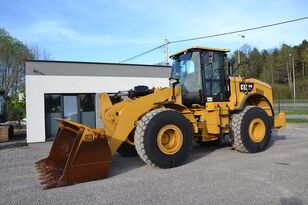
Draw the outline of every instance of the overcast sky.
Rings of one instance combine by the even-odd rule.
[[[172,1],[158,0],[74,0],[1,0],[0,9],[0,27],[4,27],[10,34],[32,46],[36,46],[50,53],[52,60],[92,61],[103,62],[118,62],[134,55],[162,44],[166,38],[170,41],[208,35],[253,27],[308,16],[308,1],[284,0],[234,0],[230,1],[208,0],[176,0]],[[169,45],[169,55],[181,49],[195,45],[223,48],[228,48],[232,51],[236,50],[238,46],[246,43],[259,49],[278,47],[283,43],[294,45],[298,44],[304,39],[308,39],[308,19],[302,21],[270,28],[242,33],[246,38],[241,38],[238,34],[177,44]],[[164,50],[160,49],[147,55],[129,62],[130,63],[142,63],[151,64],[164,61]]]

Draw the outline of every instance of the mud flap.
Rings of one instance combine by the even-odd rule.
[[[77,123],[66,120],[59,120],[60,124],[58,131],[48,157],[37,162],[36,165],[40,175],[41,182],[44,186],[44,189],[46,189],[74,184],[94,180],[105,178],[108,174],[111,164],[111,153],[107,139],[104,134],[88,127]]]

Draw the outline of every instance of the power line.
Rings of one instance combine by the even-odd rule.
[[[134,56],[121,61],[121,62],[118,63],[123,63],[134,59],[144,55],[151,52],[155,50],[163,47],[167,45],[168,44],[172,44],[184,42],[189,41],[198,40],[208,38],[210,38],[222,36],[239,33],[249,31],[261,29],[271,27],[294,22],[301,21],[307,19],[308,19],[308,15],[307,17],[304,17],[290,20],[276,23],[264,25],[256,27],[249,28],[245,29],[228,32],[227,32],[216,34],[205,36],[191,38],[178,40],[172,41],[166,42],[168,43],[163,44],[151,49]]]
[[[227,35],[238,33],[249,31],[265,28],[290,23],[303,20],[308,19],[308,17],[304,17],[296,19],[281,22],[272,24],[265,25],[251,28],[239,30],[228,32],[217,34],[205,36],[192,38],[179,40],[174,41],[170,41],[169,44],[174,43],[178,43],[188,41],[197,40],[206,38],[210,38],[215,37]]]
[[[163,44],[161,45],[146,51],[134,56],[121,61],[118,63],[124,63],[124,62],[132,60],[146,54],[151,52],[157,49],[164,47],[166,44]]]

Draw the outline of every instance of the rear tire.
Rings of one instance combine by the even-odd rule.
[[[154,167],[169,168],[177,166],[181,164],[186,158],[191,150],[192,146],[193,135],[192,128],[189,122],[182,114],[177,111],[170,109],[157,109],[150,112],[143,116],[139,122],[138,122],[135,134],[135,145],[137,152],[143,161],[148,164]]]
[[[271,134],[272,120],[262,108],[255,106],[247,106],[239,113],[232,115],[231,120],[231,143],[233,148],[240,152],[253,153],[259,152],[265,150],[265,149],[269,143],[271,138]]]
[[[133,157],[138,155],[136,149],[135,150],[134,139],[134,130],[133,132],[129,134],[127,141],[123,142],[120,147],[119,147],[117,151],[121,156],[126,157]]]

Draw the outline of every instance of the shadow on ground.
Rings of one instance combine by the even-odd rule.
[[[131,157],[124,157],[118,154],[115,154],[112,158],[112,162],[108,177],[111,177],[119,175],[123,173],[128,172],[132,170],[137,169],[145,165],[145,163],[141,160],[139,156]]]
[[[281,201],[281,205],[302,205],[303,203],[303,201],[299,198],[295,197],[292,197],[288,198],[281,198],[280,203]]]
[[[109,177],[115,176],[132,170],[137,169],[146,165],[140,158],[139,156],[131,157],[124,157],[118,154],[115,154],[112,158],[112,164],[111,168],[109,172]],[[185,161],[184,164],[188,164],[203,157],[204,157],[218,149],[229,145],[224,145],[220,144],[217,140],[212,142],[208,142],[203,145],[198,145],[200,144],[193,143],[193,146],[192,151],[188,157]]]
[[[139,156],[131,157],[124,157],[118,154],[115,154],[112,158],[112,165],[109,173],[109,177],[115,176],[130,171],[134,169],[137,169],[143,166],[145,166],[145,163],[141,160]],[[232,149],[230,143],[226,143],[222,144],[218,141],[210,141],[212,142],[207,142],[201,145],[194,142],[192,150],[190,154],[183,164],[188,164],[193,162],[208,155],[217,150],[226,147]],[[274,147],[275,142],[281,140],[286,140],[286,136],[280,134],[274,130],[273,131],[272,137],[267,149],[270,149],[273,145]]]
[[[268,149],[272,147],[273,145],[274,147],[275,142],[278,141],[282,140],[286,140],[288,138],[284,135],[282,135],[275,130],[272,130],[272,135],[271,140],[267,148]]]
[[[226,143],[222,144],[218,141],[210,141],[202,144],[193,143],[193,146],[192,151],[190,155],[186,161],[185,160],[184,164],[187,164],[199,159],[205,157],[215,151],[222,148],[226,147],[230,147],[231,150],[231,145]]]

